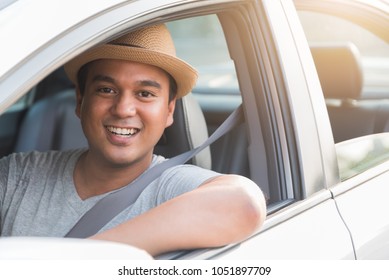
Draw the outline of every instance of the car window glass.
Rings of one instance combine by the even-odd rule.
[[[382,133],[380,134],[372,135],[358,138],[342,142],[336,145],[336,149],[341,180],[345,180],[354,176],[364,171],[385,161],[389,160],[389,133]]]
[[[192,65],[198,70],[199,76],[198,82],[192,91],[193,95],[199,103],[203,112],[207,125],[209,135],[212,134],[242,101],[234,63],[230,57],[230,54],[223,29],[216,14],[202,16],[174,21],[166,23],[172,35],[178,56]],[[218,172],[238,174],[251,178],[250,164],[247,150],[248,142],[245,125],[242,124],[226,135],[215,143],[211,145],[212,169]]]
[[[389,151],[387,144],[389,137],[389,121],[389,44],[371,32],[358,25],[334,16],[314,12],[300,11],[299,15],[314,58],[326,103],[335,143],[341,180],[345,180],[385,161],[389,158]],[[318,56],[318,45],[321,50],[329,47],[340,46],[347,46],[357,62],[352,66],[343,54],[336,57],[333,61],[324,67],[323,57]],[[337,77],[331,77],[331,72],[336,73],[346,64],[351,65],[341,75],[345,74],[348,80]]]
[[[233,62],[230,58],[227,45],[225,40],[223,31],[216,15],[204,16],[175,21],[168,23],[168,26],[173,38],[178,56],[192,65],[199,71],[199,79],[194,92],[199,93],[236,93],[239,89]]]
[[[344,19],[326,14],[323,14],[314,12],[300,11],[299,16],[303,26],[307,39],[311,45],[320,43],[331,44],[351,42],[356,46],[361,56],[361,60],[363,72],[363,85],[362,98],[379,98],[384,97],[389,98],[389,44],[371,32],[358,25]]]

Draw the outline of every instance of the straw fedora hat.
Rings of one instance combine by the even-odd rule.
[[[65,71],[72,82],[77,85],[77,74],[81,67],[87,63],[95,60],[104,59],[120,59],[143,63],[159,67],[169,73],[175,80],[177,84],[177,99],[189,93],[194,86],[197,80],[197,71],[187,63],[177,57],[173,41],[167,28],[164,24],[145,27],[125,35],[110,42],[90,49],[76,57],[65,65]]]

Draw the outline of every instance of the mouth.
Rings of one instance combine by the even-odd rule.
[[[121,136],[124,137],[131,137],[138,133],[140,130],[141,129],[133,128],[125,128],[110,126],[106,126],[107,131],[115,135]]]

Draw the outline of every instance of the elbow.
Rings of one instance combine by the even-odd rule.
[[[201,227],[192,227],[192,232],[193,240],[197,240],[196,247],[217,247],[239,242],[243,241],[260,229],[266,218],[266,204],[264,196],[261,190],[254,182],[247,178],[237,175],[224,175],[216,178],[199,188],[194,194],[199,194],[201,199],[197,200],[203,205],[198,213],[198,221]]]
[[[246,238],[254,233],[259,230],[262,226],[266,218],[267,211],[266,210],[266,203],[265,198],[260,188],[252,181],[244,177],[239,179],[244,181],[238,185],[239,193],[238,206],[240,210],[238,212],[240,217],[237,218],[240,220],[241,235],[242,233],[241,239]]]
[[[266,218],[266,203],[265,198],[261,190],[254,182],[247,178],[235,175],[228,175],[229,184],[234,191],[229,192],[230,195],[227,200],[228,202],[225,206],[229,213],[228,217],[229,221],[228,223],[229,227],[224,234],[226,243],[232,243],[239,242],[249,237],[261,228]]]

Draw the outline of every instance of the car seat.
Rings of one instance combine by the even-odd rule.
[[[22,122],[14,150],[16,152],[23,152],[35,150],[41,151],[74,149],[75,148],[87,147],[87,141],[83,133],[79,118],[75,115],[76,99],[74,89],[66,89],[54,95],[42,99],[35,103],[27,112]],[[192,95],[188,95],[178,100],[174,114],[174,124],[167,128],[156,147],[154,153],[167,157],[171,157],[196,147],[208,138],[207,126],[203,114],[199,105]],[[211,168],[211,158],[209,146],[193,158],[191,163],[209,169]]]
[[[311,46],[311,50],[326,102],[334,138],[335,143],[362,136],[387,131],[388,131],[389,109],[389,103],[384,103],[379,100],[361,100],[363,84],[363,74],[360,54],[356,46],[350,43],[345,44],[317,45]]]

